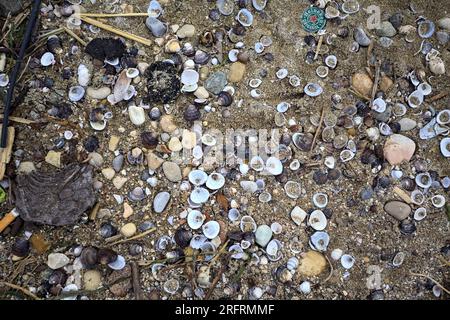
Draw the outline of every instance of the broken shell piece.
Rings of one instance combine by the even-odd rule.
[[[319,85],[315,83],[308,83],[304,88],[304,93],[311,97],[316,97],[320,95],[323,91],[322,87]]]
[[[189,173],[188,178],[189,180],[193,185],[198,186],[202,185],[207,182],[208,176],[203,170],[193,170]]]
[[[204,145],[211,146],[217,145],[216,144],[217,142],[215,137],[213,135],[209,134],[205,134],[201,136],[201,141]]]
[[[84,64],[80,64],[78,67],[78,81],[79,85],[83,86],[83,87],[88,85],[90,80],[90,73],[88,69]]]
[[[326,251],[330,240],[330,238],[327,232],[323,231],[316,231],[310,238],[310,239],[309,243],[312,249],[323,252]]]
[[[310,215],[309,219],[308,220],[308,224],[314,229],[320,231],[325,229],[327,225],[327,221],[326,217],[322,211],[320,210],[314,210]]]
[[[152,17],[157,18],[162,14],[164,13],[163,9],[158,1],[154,0],[151,0],[147,9],[148,16]]]
[[[414,218],[416,221],[420,221],[422,220],[426,217],[427,213],[425,208],[423,207],[419,207],[419,208],[415,210],[414,214]]]
[[[294,223],[300,226],[305,219],[307,215],[307,214],[304,210],[297,206],[293,208],[290,214],[291,219],[295,222]]]
[[[417,108],[423,103],[424,97],[422,91],[416,90],[410,94],[407,99],[408,103],[411,108]]]
[[[225,180],[224,176],[219,173],[213,172],[208,177],[207,182],[206,180],[206,185],[209,189],[213,190],[217,190],[224,186],[225,182]]]
[[[340,158],[342,162],[346,162],[352,160],[354,158],[355,154],[355,153],[350,150],[346,149],[340,152]]]
[[[430,38],[434,33],[435,29],[435,25],[432,21],[428,20],[425,20],[420,22],[419,21],[417,31],[420,37],[423,38]]]
[[[443,207],[445,205],[446,201],[444,196],[440,195],[436,195],[431,198],[431,201],[434,207],[439,208]]]
[[[202,225],[205,219],[205,217],[200,211],[196,210],[191,210],[193,211],[190,211],[187,217],[187,222],[190,228],[195,230],[200,228]]]
[[[354,257],[348,254],[343,254],[345,255],[342,255],[340,260],[342,267],[344,267],[346,269],[351,269],[353,266],[355,262],[355,261]]]
[[[319,208],[324,208],[327,206],[328,202],[328,198],[327,194],[323,193],[315,193],[313,196],[313,201],[314,205],[318,207]]]
[[[295,88],[300,86],[301,84],[301,79],[296,75],[291,75],[289,78],[289,84],[293,87]]]

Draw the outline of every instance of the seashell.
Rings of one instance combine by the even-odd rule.
[[[248,84],[250,84],[248,85],[252,88],[257,88],[261,85],[262,81],[261,79],[251,79]]]
[[[255,181],[255,182],[257,186],[257,190],[260,191],[264,190],[265,188],[265,183],[263,179],[259,179]]]
[[[136,68],[129,68],[127,69],[126,70],[126,75],[127,77],[132,79],[137,77],[139,74],[139,70]]]
[[[265,46],[263,47],[268,47],[272,45],[273,41],[271,37],[267,35],[263,35],[262,37],[261,35],[260,42]]]
[[[255,193],[258,189],[258,188],[257,184],[253,181],[241,181],[240,184],[244,191],[251,193]]]
[[[250,11],[244,8],[239,11],[236,17],[236,19],[242,26],[247,27],[252,25],[253,21],[253,16]]]
[[[280,175],[283,171],[283,166],[281,162],[278,158],[274,157],[269,157],[266,162],[265,169],[267,172],[275,176],[278,175]]]
[[[426,217],[427,213],[425,208],[423,207],[419,207],[419,208],[415,210],[414,215],[414,220],[419,221],[423,220]]]
[[[197,107],[193,105],[189,105],[185,110],[184,115],[184,119],[189,122],[199,120],[201,116],[201,114]]]
[[[442,125],[449,124],[450,122],[450,110],[448,109],[444,109],[438,113],[436,117],[436,121],[437,123]]]
[[[272,197],[272,195],[268,192],[263,192],[259,195],[258,200],[263,203],[267,203],[271,201]]]
[[[70,87],[68,95],[70,101],[74,102],[78,102],[79,101],[83,98],[85,93],[85,89],[81,86],[72,86],[74,87]]]
[[[299,264],[299,260],[295,257],[290,257],[292,258],[289,258],[286,265],[288,269],[292,271],[296,271]]]
[[[224,176],[219,173],[214,172],[209,175],[207,180],[206,183],[206,187],[207,187],[212,190],[217,190],[224,186],[225,182],[225,180]]]
[[[259,11],[263,11],[267,4],[267,1],[269,0],[252,0],[252,4],[255,9],[255,10]]]
[[[250,216],[246,215],[241,218],[240,224],[240,228],[242,232],[254,232],[257,230],[257,226],[255,220]]]
[[[382,98],[378,98],[374,100],[372,104],[372,110],[377,111],[375,112],[381,113],[385,112],[386,108],[386,103]]]
[[[284,68],[280,69],[276,72],[276,77],[279,79],[283,79],[287,77],[288,75],[288,70]]]
[[[310,133],[296,133],[292,136],[292,140],[294,144],[299,150],[304,151],[308,151],[310,150],[313,138],[313,135]]]
[[[404,104],[400,103],[395,103],[393,107],[392,108],[392,112],[394,115],[399,117],[405,115],[407,110],[406,106]]]
[[[204,51],[200,50],[197,50],[195,53],[194,58],[194,62],[201,65],[207,64],[210,59],[210,55]]]
[[[328,5],[325,10],[325,17],[328,19],[333,19],[339,17],[340,13],[339,9],[332,5]]]
[[[171,278],[164,282],[163,287],[164,291],[170,294],[175,294],[179,289],[179,282],[177,279]]]
[[[304,281],[299,285],[298,290],[304,294],[306,294],[306,295],[310,293],[311,293],[311,283],[308,281]]]
[[[217,142],[216,138],[212,135],[207,133],[201,136],[201,142],[205,145],[209,146],[213,146],[216,145]]]
[[[137,187],[128,193],[128,198],[129,200],[134,202],[141,201],[144,199],[145,199],[146,195],[142,187]]]
[[[319,208],[324,208],[327,206],[328,202],[328,198],[327,194],[318,192],[320,193],[315,193],[313,196],[313,204]]]
[[[83,87],[88,85],[90,80],[90,74],[88,69],[84,64],[80,64],[78,67],[78,81],[79,85],[83,86]]]
[[[106,248],[103,248],[98,250],[97,255],[98,262],[102,265],[107,265],[116,262],[116,261],[118,257],[117,253],[110,249]]]
[[[360,45],[358,46],[368,47],[371,42],[371,40],[367,35],[364,30],[360,27],[359,27],[354,30],[354,40]]]
[[[418,85],[417,90],[419,91],[425,96],[429,95],[432,91],[432,88],[430,84],[423,82]]]
[[[440,150],[443,156],[447,158],[450,157],[450,138],[445,138],[441,140],[440,145]]]
[[[231,208],[228,212],[228,219],[231,221],[237,221],[239,219],[240,215],[240,214],[239,210],[235,208]]]
[[[252,97],[256,99],[260,98],[262,94],[262,92],[258,89],[253,89],[253,91],[252,89],[250,93],[251,97]]]
[[[307,214],[304,210],[297,206],[295,206],[290,213],[290,216],[294,223],[300,226],[305,219],[307,215]]]
[[[325,229],[327,225],[327,219],[323,212],[320,210],[314,210],[310,215],[308,221],[308,225],[312,227],[314,229],[320,231]]]
[[[207,242],[208,239],[203,235],[194,235],[191,240],[190,243],[190,247],[192,247],[194,249],[200,249],[205,242]]]
[[[448,189],[450,186],[450,177],[447,176],[441,179],[441,183],[444,189]]]
[[[296,170],[300,169],[301,164],[300,163],[298,160],[299,159],[295,159],[290,163],[289,167],[292,171],[296,171]]]
[[[159,2],[155,0],[151,0],[147,9],[148,16],[150,17],[157,18],[165,12]]]
[[[235,245],[230,246],[228,250],[228,251],[232,253],[231,256],[231,258],[236,259],[242,259],[245,255],[242,246],[238,244],[233,244]]]
[[[431,187],[433,180],[428,172],[424,173],[420,173],[415,177],[415,181],[418,186],[425,189]]]
[[[238,49],[233,49],[228,52],[228,58],[231,62],[235,62],[238,61],[238,57],[239,51]]]
[[[394,134],[391,128],[388,124],[382,122],[382,123],[379,124],[379,131],[382,135],[386,136]]]
[[[336,261],[340,259],[342,257],[343,253],[343,251],[341,249],[337,248],[338,249],[334,249],[331,253],[331,258]]]
[[[12,255],[17,257],[22,258],[26,257],[29,253],[30,251],[30,243],[28,239],[24,238],[17,238],[12,246],[11,251]]]
[[[352,268],[355,262],[355,261],[354,257],[348,254],[343,254],[345,255],[342,255],[340,260],[342,267],[343,267],[348,270]]]
[[[423,204],[425,198],[422,192],[421,191],[416,189],[417,190],[412,191],[411,196],[410,194],[411,200],[414,204],[419,205]]]
[[[197,83],[199,79],[199,75],[197,71],[190,69],[186,69],[188,70],[184,70],[181,75],[181,83],[185,85],[193,85]]]
[[[445,65],[443,61],[440,57],[434,57],[429,60],[429,66],[430,70],[433,74],[440,75],[445,74]]]
[[[52,65],[56,63],[55,57],[54,57],[53,53],[49,52],[45,52],[41,57],[40,62],[42,66],[46,67]]]
[[[354,158],[355,154],[355,153],[350,150],[346,149],[340,152],[340,158],[342,162],[346,162],[352,160]]]
[[[297,199],[301,194],[301,187],[300,183],[293,181],[289,181],[284,185],[284,189],[287,196],[292,199]]]
[[[417,90],[416,90],[409,95],[407,99],[408,103],[411,108],[417,108],[423,103],[424,97],[423,93],[421,91]]]
[[[319,76],[321,78],[326,78],[328,76],[329,72],[329,68],[326,66],[321,65],[316,68],[316,72],[317,76]]]
[[[323,91],[322,87],[319,85],[315,83],[309,83],[304,87],[304,91],[308,96],[312,97],[316,97],[322,93]]]
[[[260,42],[256,42],[254,46],[255,52],[258,54],[262,53],[265,49],[264,45]]]
[[[116,103],[122,101],[126,95],[127,94],[127,90],[131,83],[131,79],[127,77],[126,70],[123,70],[119,75],[119,76],[116,81],[114,86],[113,91],[114,100]]]
[[[234,9],[234,2],[236,1],[230,0],[217,0],[216,3],[217,8],[221,14],[226,16],[231,15]]]
[[[359,51],[360,46],[358,42],[357,41],[353,41],[350,45],[349,47],[349,51],[353,53],[355,53]]]
[[[335,137],[335,132],[333,128],[331,127],[325,127],[321,133],[322,139],[325,142],[332,142]]]
[[[431,201],[434,207],[439,208],[443,207],[445,205],[446,201],[444,196],[440,195],[436,195],[431,198]]]
[[[282,230],[282,225],[277,222],[273,222],[275,223],[272,223],[270,227],[273,233],[274,234],[276,235],[281,234]]]
[[[146,20],[145,24],[146,24],[147,27],[155,37],[162,37],[166,34],[167,30],[167,25],[162,22],[156,18],[154,17],[149,16]]]
[[[290,76],[289,77],[289,84],[293,87],[295,88],[300,86],[301,84],[301,79],[296,75],[292,75]]]
[[[7,74],[3,73],[1,73],[0,76],[0,87],[6,87],[9,83],[9,76]]]
[[[99,232],[100,234],[103,238],[108,238],[113,236],[117,234],[117,228],[112,225],[111,223],[107,222],[101,224]]]
[[[220,229],[220,224],[216,221],[210,221],[206,223],[202,226],[202,228],[203,234],[209,239],[213,239],[219,235]]]
[[[209,192],[207,189],[200,187],[195,187],[191,193],[190,195],[190,199],[193,203],[197,204],[201,204],[206,202],[209,198],[210,193]]]
[[[264,163],[263,159],[259,156],[255,156],[251,158],[249,164],[250,168],[251,168],[256,171],[262,171],[264,168]]]
[[[206,217],[199,211],[197,210],[191,210],[188,215],[187,218],[187,222],[190,228],[195,230],[200,228],[202,225]]]
[[[311,235],[309,243],[312,249],[323,252],[326,251],[330,240],[330,238],[327,232],[323,231],[316,231],[315,233]]]
[[[276,239],[272,239],[267,245],[266,248],[267,257],[268,257],[270,261],[277,261],[281,259],[282,258],[282,254],[281,249],[282,249],[282,245],[280,241]],[[291,275],[290,271],[288,274]]]
[[[61,42],[58,36],[54,35],[51,36],[47,38],[47,48],[49,51],[50,52],[57,55],[62,54],[63,50],[61,44]]]
[[[193,170],[189,173],[188,178],[189,180],[193,185],[198,186],[202,185],[207,182],[208,176],[203,170]]]
[[[325,63],[329,68],[334,69],[336,68],[337,64],[337,57],[334,55],[328,55],[325,59]]]
[[[431,21],[429,20],[425,20],[420,22],[419,21],[417,31],[420,37],[423,38],[431,38],[435,31],[435,24]]]
[[[128,108],[128,113],[130,120],[133,124],[137,126],[142,125],[145,121],[145,112],[143,108],[139,106],[131,105]]]
[[[218,100],[217,100],[219,105],[222,106],[226,107],[231,105],[233,101],[233,97],[232,96],[229,92],[225,91],[223,91],[218,94]]]
[[[435,126],[437,122],[436,118],[433,118],[431,121],[419,130],[419,137],[422,139],[430,139],[436,136],[437,134],[434,129]]]
[[[394,257],[392,262],[393,266],[398,267],[402,264],[405,258],[405,253],[401,252],[398,252]]]
[[[360,6],[358,1],[356,0],[347,0],[343,2],[341,6],[341,9],[344,13],[351,14],[357,13],[360,9]]]
[[[114,270],[121,270],[125,267],[126,263],[125,259],[123,256],[119,255],[118,254],[116,260],[108,264],[108,267]]]

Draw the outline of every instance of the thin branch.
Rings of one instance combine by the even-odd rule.
[[[415,276],[424,277],[430,280],[434,283],[444,291],[448,294],[450,295],[450,291],[447,289],[441,284],[435,280],[431,277],[424,274],[416,273],[415,273],[411,271],[410,270],[410,274]]]
[[[32,293],[27,289],[22,287],[8,282],[2,281],[0,284],[20,291],[26,295],[34,299],[35,300],[42,300],[34,294]]]

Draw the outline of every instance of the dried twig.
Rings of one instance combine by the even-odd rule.
[[[80,43],[81,45],[85,46],[88,44],[83,40],[71,30],[65,27],[63,27],[64,31],[67,33]]]
[[[140,285],[139,268],[135,261],[131,261],[130,263],[132,274],[132,278],[133,290],[135,295],[135,299],[138,300],[144,300],[143,295],[143,293]]]
[[[26,295],[36,300],[40,300],[40,298],[36,296],[36,295],[32,293],[27,289],[22,287],[8,282],[2,281],[0,284],[20,291]]]
[[[324,34],[321,34],[319,38],[318,46],[317,46],[314,58],[314,60],[316,60],[318,56],[323,42]]]
[[[155,229],[157,228],[152,228],[142,232],[142,233],[132,237],[124,239],[114,242],[109,245],[113,246],[111,245],[116,245],[118,244],[127,242],[139,239],[157,230]]]
[[[326,106],[322,107],[321,115],[319,123],[319,125],[313,139],[310,150],[311,152],[314,149],[315,143],[320,132],[322,125],[324,117],[325,111],[325,107]]]
[[[225,259],[225,261],[223,261],[222,265],[218,273],[214,279],[213,280],[210,288],[207,294],[206,295],[204,300],[209,300],[214,290],[221,278],[223,273],[226,271],[226,267],[228,264],[228,259]]]
[[[370,102],[371,98],[365,96],[357,91],[354,87],[351,87],[347,90],[350,92],[355,95],[361,99],[363,99]]]
[[[380,76],[380,70],[381,68],[380,63],[378,60],[376,67],[376,71],[375,78],[372,90],[372,94],[369,107],[371,108],[373,104],[378,87],[378,84]]]
[[[448,91],[444,92],[442,92],[432,97],[427,101],[430,102],[430,103],[438,100],[447,96],[450,92]]]
[[[119,17],[147,17],[148,15],[148,13],[122,13],[114,14],[96,13],[81,13],[79,14],[81,18],[84,17],[100,18]]]
[[[27,119],[19,117],[10,116],[9,119],[10,120],[14,122],[25,124],[30,124],[37,123],[37,121]],[[3,119],[3,114],[0,114],[0,119]]]
[[[431,277],[424,274],[416,273],[415,273],[411,271],[410,270],[410,274],[415,276],[424,277],[430,280],[434,283],[444,291],[448,294],[450,295],[450,291],[447,289],[441,284],[435,280]]]
[[[330,267],[330,272],[326,279],[322,282],[322,284],[328,281],[329,281],[329,280],[332,276],[334,269],[330,260],[327,255],[324,255]]]
[[[405,191],[401,189],[397,186],[393,188],[393,190],[395,194],[399,196],[402,200],[409,204],[413,203],[411,198]]]

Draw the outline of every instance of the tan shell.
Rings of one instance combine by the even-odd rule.
[[[314,251],[308,251],[303,255],[301,261],[300,259],[300,264],[297,270],[299,274],[306,277],[310,277],[317,276],[324,272],[327,266],[327,262],[325,258],[321,253]]]
[[[370,98],[373,85],[373,81],[372,80],[367,74],[363,73],[355,73],[352,78],[352,85],[355,90],[359,93]]]

